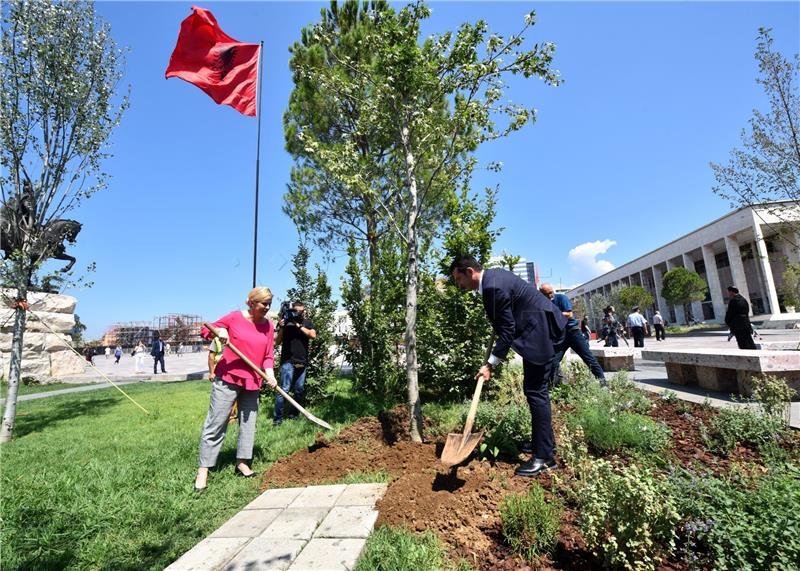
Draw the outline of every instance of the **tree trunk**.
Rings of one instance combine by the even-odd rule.
[[[410,418],[410,437],[413,442],[422,442],[423,427],[418,382],[418,368],[416,342],[416,330],[418,279],[418,258],[417,217],[419,209],[416,178],[414,173],[415,163],[415,158],[410,145],[408,125],[403,125],[400,133],[405,154],[406,178],[410,201],[406,222],[408,256],[407,277],[405,345],[406,356],[407,389]]]
[[[15,307],[15,318],[11,350],[10,367],[8,383],[8,390],[0,435],[0,444],[9,442],[12,438],[16,414],[18,390],[21,376],[23,337],[26,325],[26,311],[20,307]],[[17,300],[27,300],[27,283],[23,280],[24,284],[18,287]]]

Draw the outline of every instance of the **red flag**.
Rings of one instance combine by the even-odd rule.
[[[165,78],[178,77],[195,85],[207,93],[216,103],[229,105],[244,115],[256,116],[256,85],[258,73],[259,45],[239,42],[225,34],[210,11],[193,6],[193,13],[182,22],[176,46],[172,54],[165,74]]]

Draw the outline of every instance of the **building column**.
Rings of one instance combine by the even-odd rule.
[[[754,241],[757,249],[758,261],[762,271],[767,298],[770,306],[769,311],[773,314],[780,314],[780,308],[777,293],[772,273],[771,265],[769,260],[768,253],[759,222],[754,215],[753,220]]]
[[[684,325],[688,323],[688,320],[683,306],[673,306],[675,312],[677,324],[681,324]],[[667,259],[666,262],[667,272],[673,269],[676,267],[674,263],[672,263],[671,259]]]
[[[723,297],[722,296],[720,280],[714,252],[710,245],[706,244],[701,247],[706,271],[706,278],[711,297],[715,320],[719,322],[724,322],[724,317],[726,309]]]
[[[696,322],[703,321],[702,302],[698,301],[691,303],[691,308],[693,316]],[[685,252],[682,256],[684,268],[690,271],[695,272],[694,260]]]
[[[652,266],[651,269],[653,276],[657,309],[661,312],[663,316],[667,315],[668,310],[666,302],[662,296],[663,284],[662,279],[662,275],[656,266]]]
[[[750,298],[746,275],[744,271],[739,243],[734,236],[725,236],[725,243],[730,265],[733,283],[728,285],[733,285],[738,288],[740,293],[749,302]],[[752,304],[749,307],[749,315],[753,316]]]

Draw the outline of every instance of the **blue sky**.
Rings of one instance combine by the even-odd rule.
[[[714,182],[708,161],[725,162],[755,107],[765,108],[765,97],[755,81],[757,66],[753,57],[758,27],[772,27],[776,49],[792,57],[800,44],[799,3],[695,2],[432,2],[426,33],[455,29],[461,22],[485,19],[492,30],[506,35],[519,29],[526,11],[537,9],[537,24],[527,35],[528,41],[551,41],[557,44],[555,63],[566,83],[555,89],[535,80],[511,80],[509,97],[538,109],[538,121],[505,140],[488,144],[478,154],[482,162],[502,160],[504,171],[477,175],[474,188],[500,184],[497,225],[505,228],[495,248],[538,261],[542,278],[565,285],[581,282],[604,268],[618,266],[726,213],[730,206],[710,191]],[[113,137],[106,169],[112,176],[109,188],[91,198],[72,216],[85,224],[72,252],[82,265],[95,260],[94,288],[65,292],[79,297],[77,311],[93,339],[116,321],[150,320],[165,313],[192,313],[211,319],[242,305],[251,283],[256,120],[219,105],[198,89],[178,79],[163,79],[181,22],[190,12],[191,2],[99,2],[96,11],[110,23],[116,42],[129,48],[124,83],[131,85],[131,106]],[[284,151],[282,117],[292,85],[288,67],[288,48],[298,37],[302,27],[319,20],[320,2],[212,2],[198,4],[212,11],[225,32],[240,41],[265,43],[261,163],[258,283],[271,287],[279,301],[293,284],[288,261],[297,248],[297,233],[280,208],[292,161]],[[323,264],[335,288],[338,284],[344,259]]]

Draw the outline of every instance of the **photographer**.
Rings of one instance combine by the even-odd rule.
[[[305,308],[303,302],[294,302],[289,309],[288,301],[282,305],[276,344],[281,345],[281,357],[280,378],[281,388],[288,393],[293,386],[293,398],[302,405],[308,355],[309,340],[317,337],[313,322],[305,318]],[[284,397],[276,393],[273,426],[279,426],[283,420]],[[295,419],[299,413],[293,409],[286,414],[288,420]]]

